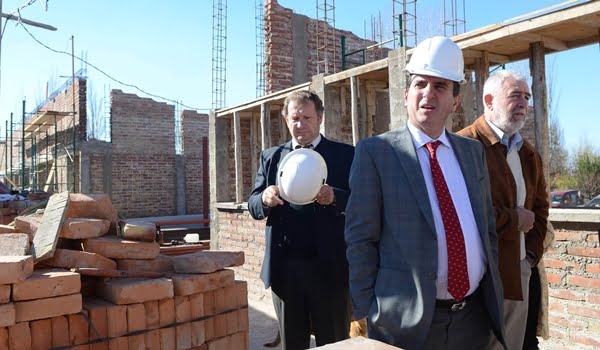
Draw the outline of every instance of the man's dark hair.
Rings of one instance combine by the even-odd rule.
[[[453,89],[452,92],[454,97],[458,96],[460,93],[460,85],[458,82],[454,81],[452,81],[453,85]],[[409,89],[412,82],[417,75],[413,74],[412,74],[408,76],[406,88],[407,90]]]
[[[288,95],[284,101],[282,112],[282,116],[286,116],[288,111],[288,104],[292,101],[303,103],[310,102],[314,102],[315,109],[318,115],[322,115],[324,111],[323,103],[317,94],[311,91],[305,90],[298,90],[300,91],[295,91]]]

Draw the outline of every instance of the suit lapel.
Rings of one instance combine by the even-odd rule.
[[[480,156],[473,152],[474,147],[468,147],[463,140],[450,133],[447,133],[449,139],[452,145],[460,167],[462,172],[476,222],[481,236],[487,232],[487,228],[485,225],[484,215],[483,211],[484,205],[483,199],[481,195],[481,187],[479,183],[484,175],[474,171],[481,168],[472,165],[476,165],[476,159]]]
[[[433,233],[436,233],[432,211],[424,178],[412,138],[407,127],[398,130],[396,137],[392,142],[393,147],[405,173],[412,191],[416,199],[417,205],[423,214]],[[404,200],[399,198],[399,201]]]

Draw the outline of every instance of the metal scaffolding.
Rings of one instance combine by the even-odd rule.
[[[265,95],[265,72],[264,68],[265,54],[265,41],[264,14],[264,1],[260,0],[255,0],[255,26],[256,48],[256,98]]]
[[[226,55],[227,33],[227,0],[213,0],[213,26],[212,30],[213,34],[212,41],[212,108],[217,109],[225,107],[226,103]]]
[[[74,139],[71,138],[74,127],[59,130],[58,125],[72,120],[73,112],[65,112],[37,110],[33,113],[25,113],[26,104],[23,100],[23,111],[21,120],[16,120],[11,112],[10,123],[6,122],[3,165],[2,169],[8,186],[13,190],[24,192],[57,192],[67,190],[78,191],[76,177],[78,160],[76,156]]]
[[[401,47],[416,47],[418,41],[417,38],[417,27],[416,4],[417,0],[402,0],[404,1],[392,0],[393,14],[393,34],[395,39],[394,42],[394,48]]]
[[[460,8],[457,0],[444,0],[444,36],[453,36],[467,32],[466,31],[466,19],[465,2],[466,1],[462,0],[462,5]],[[461,12],[463,17],[459,17]]]
[[[316,34],[317,50],[317,74],[323,73],[327,74],[337,72],[336,59],[337,58],[336,51],[337,42],[336,39],[335,16],[335,1],[317,0],[316,3],[316,26],[315,30]]]

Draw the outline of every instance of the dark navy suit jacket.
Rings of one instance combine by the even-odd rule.
[[[348,286],[348,266],[346,261],[344,235],[345,209],[350,192],[349,187],[349,173],[354,153],[354,147],[343,143],[332,141],[323,137],[315,149],[323,157],[327,165],[328,176],[326,183],[333,188],[335,195],[335,204],[325,206],[314,203],[317,226],[316,239],[317,254],[316,258],[323,269],[320,269],[322,281],[338,286]],[[266,248],[260,277],[267,288],[271,287],[274,292],[279,295],[285,295],[283,289],[285,287],[282,267],[286,258],[283,238],[287,229],[285,217],[288,212],[289,203],[272,208],[264,208],[262,202],[262,193],[268,186],[276,185],[276,177],[279,163],[292,149],[291,141],[284,144],[264,150],[261,154],[259,171],[256,177],[254,189],[248,201],[249,212],[254,219],[262,219],[267,218],[266,229]]]

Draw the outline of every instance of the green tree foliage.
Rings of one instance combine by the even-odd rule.
[[[573,174],[577,188],[581,190],[584,195],[588,198],[590,198],[600,193],[600,155],[590,144],[585,144],[579,148],[579,150],[575,156]]]

